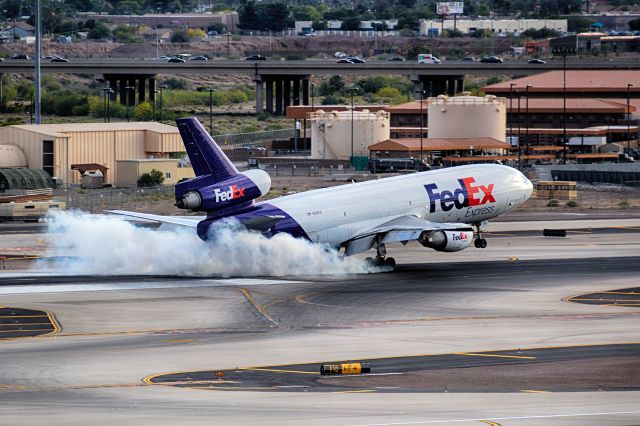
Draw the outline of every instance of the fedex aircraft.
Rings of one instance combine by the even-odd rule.
[[[207,216],[163,216],[114,210],[113,213],[195,228],[200,238],[206,240],[210,234],[210,229],[224,219],[234,218],[246,228],[269,236],[279,233],[285,233],[317,243],[327,244],[349,255],[376,249],[376,257],[367,259],[377,265],[395,266],[395,259],[386,256],[386,243],[418,241],[422,245],[437,251],[454,252],[468,248],[473,243],[476,248],[486,248],[487,242],[481,235],[481,227],[487,221],[524,203],[532,194],[532,183],[520,172],[507,166],[491,164],[471,165],[423,172],[309,191],[260,202],[254,201],[269,191],[272,181],[266,171],[255,169],[239,172],[195,117],[176,120],[179,130],[196,175],[195,178],[178,183],[175,188],[176,206],[182,209],[205,213]]]

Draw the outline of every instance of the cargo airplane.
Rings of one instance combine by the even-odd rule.
[[[376,256],[367,260],[377,265],[395,266],[395,259],[386,256],[387,243],[416,241],[425,247],[438,251],[455,252],[468,248],[473,243],[476,248],[485,248],[488,244],[481,234],[481,228],[488,220],[523,204],[532,195],[532,183],[519,171],[510,167],[494,164],[469,165],[422,172],[308,191],[259,202],[254,200],[267,194],[271,185],[270,176],[263,170],[255,169],[239,172],[196,118],[177,119],[177,125],[197,177],[178,183],[175,188],[176,207],[206,214],[202,216],[164,216],[122,211],[111,211],[117,214],[195,228],[199,237],[205,241],[210,235],[210,230],[223,220],[234,219],[248,229],[270,236],[279,233],[285,233],[317,243],[329,245],[350,255],[375,249]]]

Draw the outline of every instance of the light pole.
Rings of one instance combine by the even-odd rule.
[[[517,126],[518,128],[517,132],[518,138],[518,163],[520,168],[522,167],[521,150],[521,102],[520,91],[518,90],[515,92],[517,93],[518,101],[518,106],[517,104],[518,112]]]
[[[358,90],[356,87],[352,86],[349,90],[350,91],[351,105],[351,164],[353,168],[354,146],[354,93]]]
[[[208,88],[210,89],[207,89],[209,93],[209,130],[211,135],[213,135],[212,113],[213,99],[212,94],[213,96],[214,89],[212,88]]]
[[[631,119],[630,110],[630,97],[631,87],[633,87],[633,84],[629,83],[627,85],[627,154],[631,156],[630,143],[630,123]]]
[[[508,123],[509,141],[511,145],[512,143],[512,129],[513,109],[513,95],[512,97],[513,87],[517,84],[513,83],[510,83],[509,92],[509,108]]]
[[[563,148],[563,163],[566,164],[567,160],[567,148],[566,113],[567,91],[566,84],[567,86],[566,69],[566,56],[571,53],[575,53],[575,49],[563,47],[563,48],[554,49],[553,54],[558,54],[562,56],[563,60],[563,136],[562,140]]]
[[[103,87],[101,89],[103,93],[103,110],[104,122],[107,123],[108,121],[107,108],[107,100],[111,91],[110,87]]]
[[[526,87],[525,91],[526,97],[526,104],[525,108],[526,110],[525,117],[526,123],[525,132],[525,136],[526,152],[525,150],[526,158],[526,164],[528,167],[529,163],[529,159],[528,161],[529,153],[529,123],[530,119],[529,114],[529,89],[533,86],[528,84]]]
[[[156,110],[156,106],[157,100],[156,102],[156,98],[154,95],[153,103],[153,121],[156,121],[157,119]],[[155,96],[156,95],[159,94],[159,90],[155,89],[153,92]]]
[[[129,108],[130,106],[130,98],[131,98],[130,94],[130,90],[132,90],[135,88],[132,86],[125,86],[126,94],[126,114],[127,122],[131,121],[130,120]]]
[[[314,90],[315,86],[312,82],[310,85],[311,89],[311,111],[313,114],[314,110]]]
[[[160,90],[160,121],[162,124],[163,120],[163,89],[167,88],[167,86],[161,84],[159,88]]]
[[[424,94],[423,81],[421,81],[420,100],[420,167],[422,167],[423,159],[423,133],[424,123],[423,108]]]

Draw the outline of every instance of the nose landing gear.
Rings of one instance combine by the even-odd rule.
[[[481,248],[483,249],[487,247],[487,243],[486,239],[482,238],[481,234],[480,223],[477,222],[472,225],[476,228],[476,231],[477,237],[474,241],[474,246],[477,248]]]

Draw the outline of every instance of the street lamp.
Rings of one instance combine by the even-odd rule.
[[[633,84],[629,83],[627,85],[627,154],[631,156],[630,143],[630,123],[631,119],[630,110],[630,97],[631,87],[633,87]]]
[[[163,89],[165,89],[168,87],[165,85],[160,85],[159,90],[160,88],[160,121],[162,124],[163,120]]]
[[[156,103],[157,103],[155,94],[156,95],[157,95],[161,92],[160,91],[156,89],[152,92],[154,93],[153,105],[152,103],[153,109],[153,121],[155,121],[157,120],[156,109]]]
[[[567,86],[566,69],[566,59],[567,55],[571,54],[575,54],[575,49],[569,48],[559,48],[553,50],[553,55],[557,54],[562,56],[563,60],[563,136],[562,140],[563,148],[563,163],[566,164],[567,160],[567,148],[566,113],[567,91],[566,84]]]
[[[131,98],[129,91],[136,89],[132,86],[125,86],[126,94],[126,114],[127,122],[131,121],[130,120],[129,108],[130,106],[130,96]]]
[[[527,167],[529,164],[529,125],[530,121],[529,112],[529,89],[533,86],[528,84],[526,87],[525,91],[526,97],[526,103],[525,110],[526,108],[525,119],[526,120],[525,137],[526,150],[525,153],[527,157],[526,160]]]
[[[210,132],[211,136],[213,134],[212,115],[212,111],[213,99],[212,95],[214,91],[214,89],[212,88],[208,88],[210,89],[207,89],[209,93],[209,124]]]
[[[348,90],[350,91],[351,105],[351,164],[353,167],[354,147],[354,93],[357,93],[358,89],[354,86],[353,86]]]

